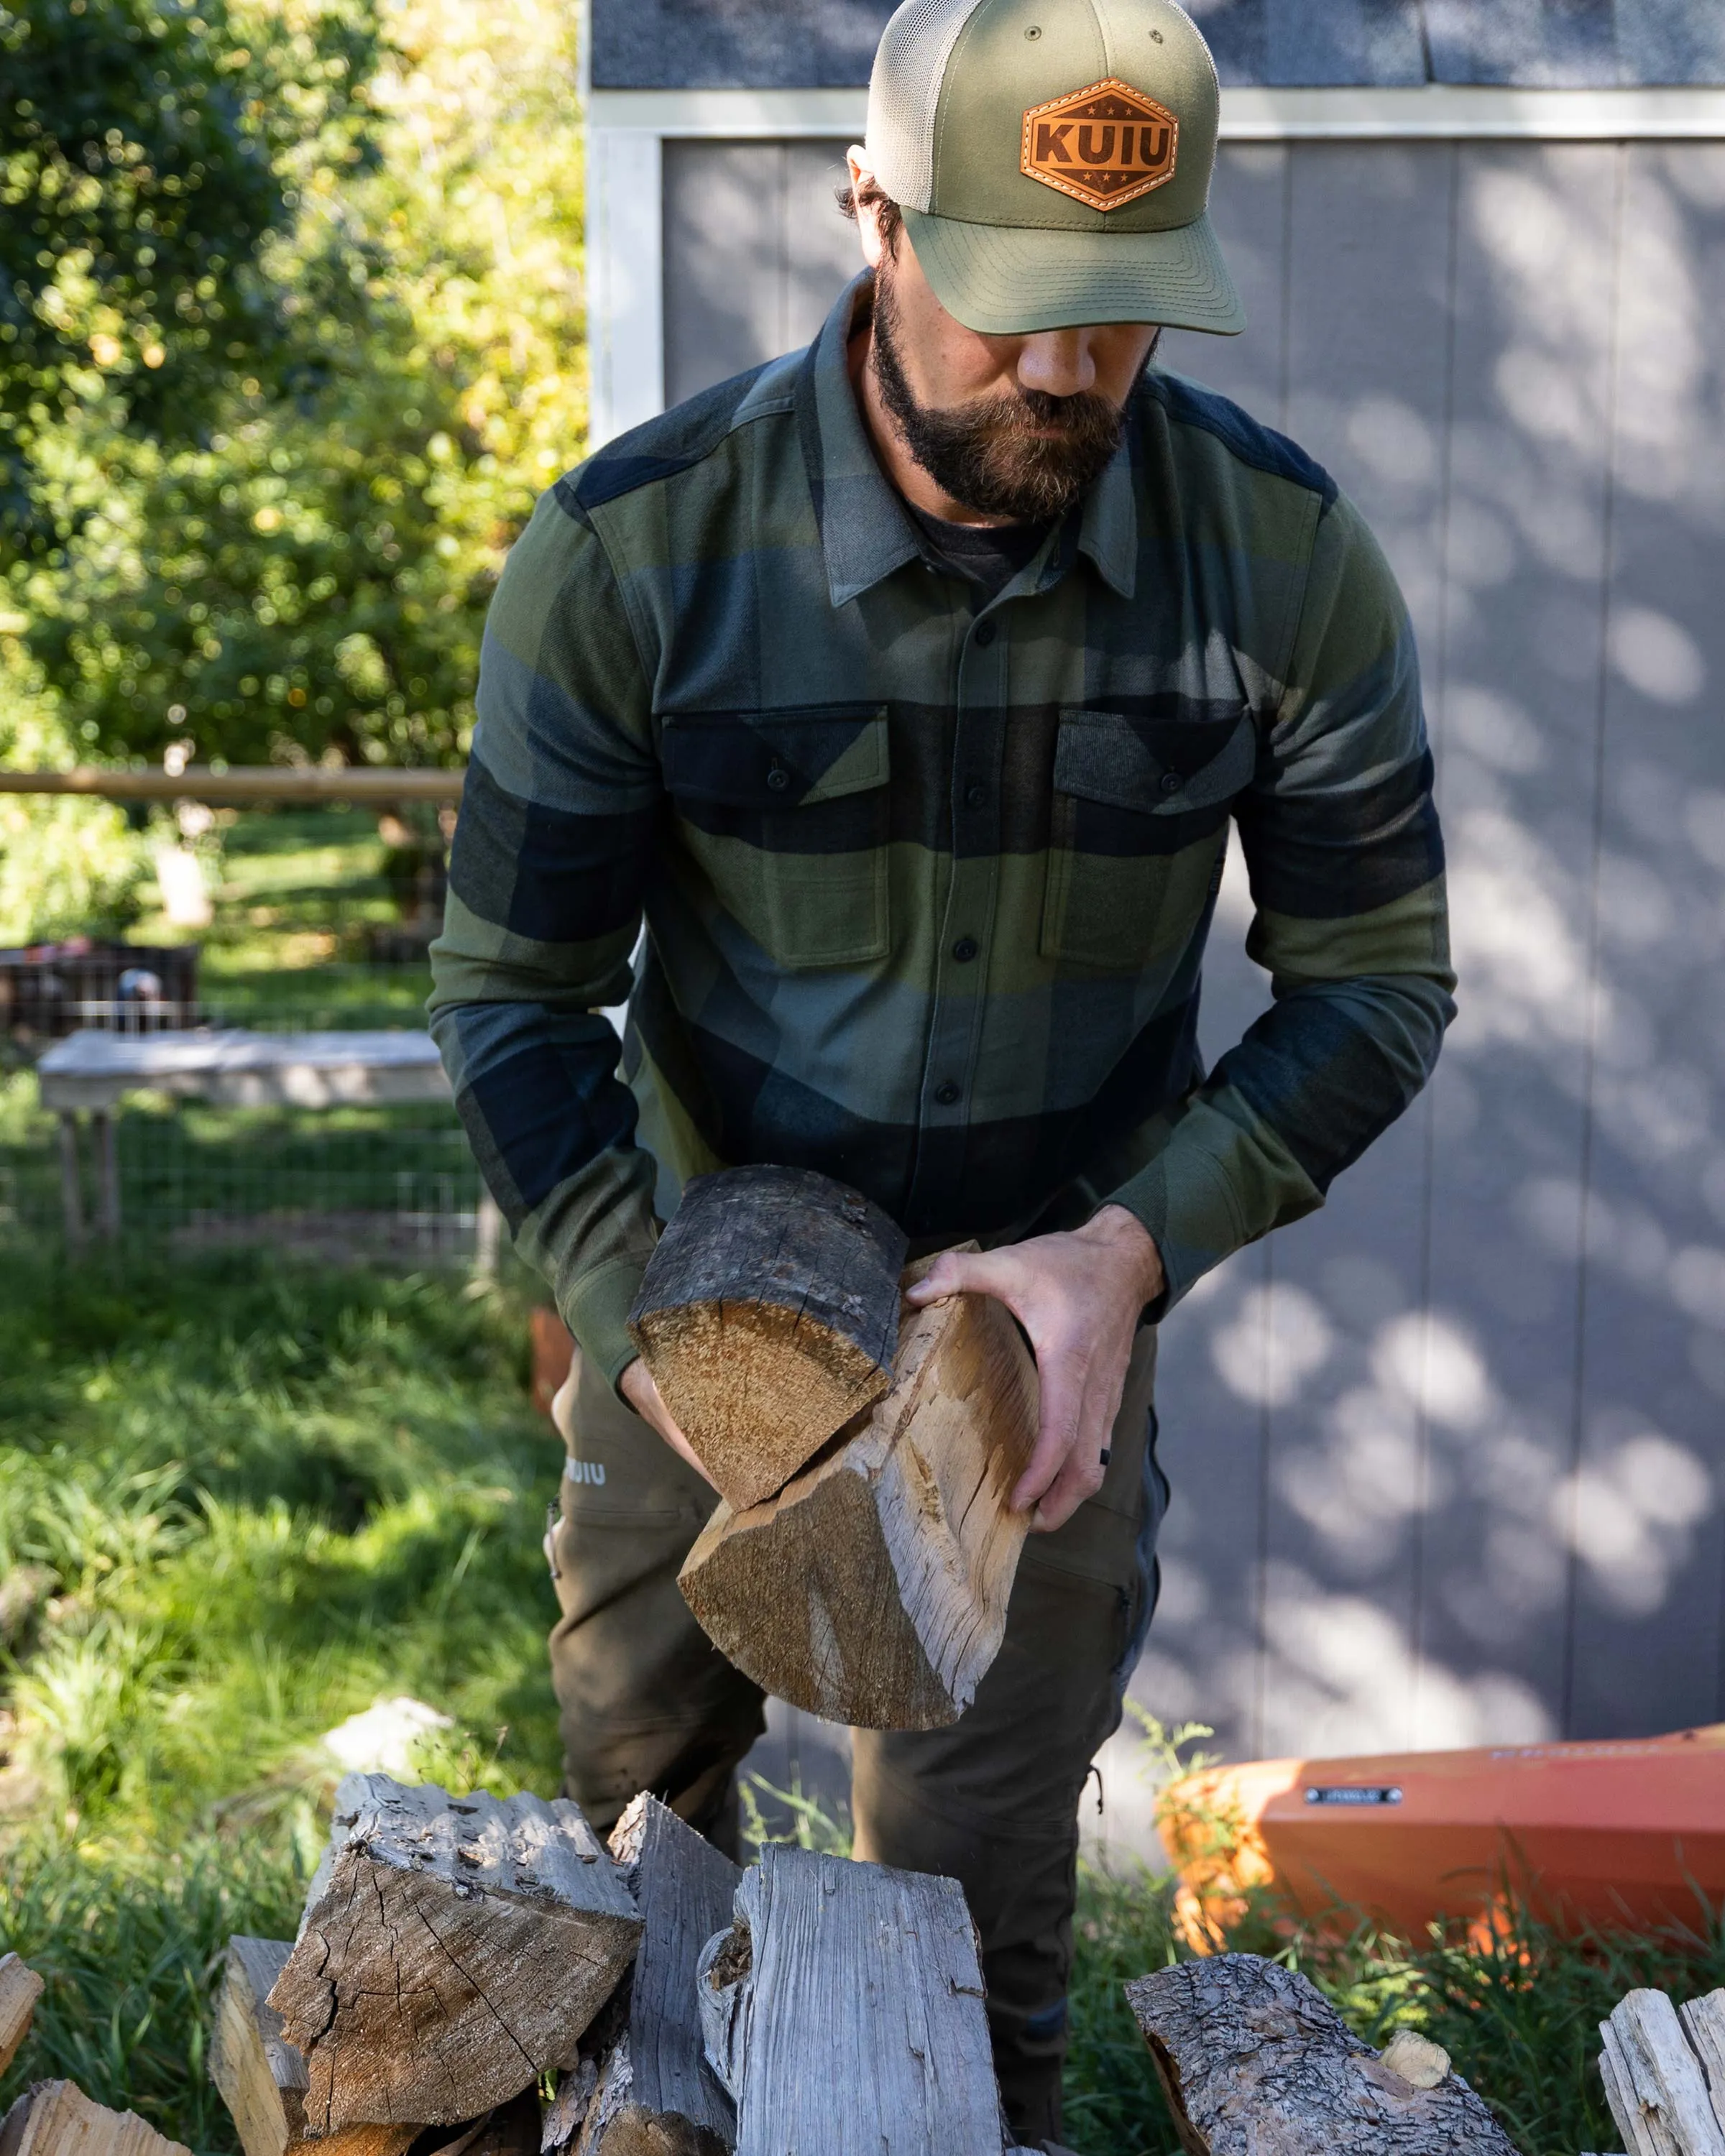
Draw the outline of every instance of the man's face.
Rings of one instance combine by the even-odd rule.
[[[1157,340],[1154,326],[1137,324],[1101,325],[1018,336],[987,336],[965,328],[941,305],[919,264],[907,232],[901,228],[891,248],[883,239],[875,211],[865,203],[859,213],[864,254],[876,274],[871,367],[880,399],[914,459],[951,498],[984,516],[1036,521],[1060,514],[1074,503],[1108,462],[1119,439],[1127,399]]]

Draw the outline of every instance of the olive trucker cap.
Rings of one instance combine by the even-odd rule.
[[[918,259],[940,302],[966,327],[992,335],[1123,321],[1230,334],[1243,329],[1245,317],[1206,213],[1218,128],[1219,90],[1211,54],[1193,20],[1171,0],[903,0],[884,30],[872,71],[865,144],[880,185],[900,204]]]

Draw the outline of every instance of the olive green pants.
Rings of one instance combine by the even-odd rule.
[[[1103,1487],[1058,1532],[1029,1538],[1015,1578],[1003,1647],[968,1712],[951,1727],[927,1732],[854,1732],[853,1805],[858,1856],[961,1881],[980,1935],[995,2057],[1010,2124],[1023,2142],[1058,2138],[1081,1794],[1096,1752],[1120,1722],[1122,1695],[1155,1604],[1154,1543],[1167,1493],[1154,1455],[1154,1332],[1143,1331],[1132,1356]],[[764,1727],[762,1691],[706,1640],[675,1584],[682,1561],[716,1502],[711,1490],[603,1383],[579,1367],[555,1409],[569,1455],[547,1548],[562,1615],[550,1640],[566,1758],[565,1788],[604,1832],[637,1790],[649,1789],[721,1844],[735,1841],[734,1771]]]

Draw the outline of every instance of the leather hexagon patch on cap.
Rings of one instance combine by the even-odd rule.
[[[1024,113],[1020,167],[1024,174],[1102,212],[1119,208],[1173,178],[1178,149],[1178,122],[1173,113],[1121,80],[1108,78],[1029,109]]]

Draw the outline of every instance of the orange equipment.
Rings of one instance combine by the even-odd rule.
[[[1538,1916],[1562,1928],[1644,1928],[1677,1923],[1696,1930],[1725,1902],[1725,1723],[1653,1738],[1311,1761],[1287,1759],[1207,1768],[1168,1786],[1158,1807],[1162,1838],[1182,1876],[1176,1914],[1191,1944],[1212,1947],[1260,1892],[1329,1928],[1349,1928],[1362,1912],[1415,1938],[1438,1916],[1490,1922],[1507,1878]]]

